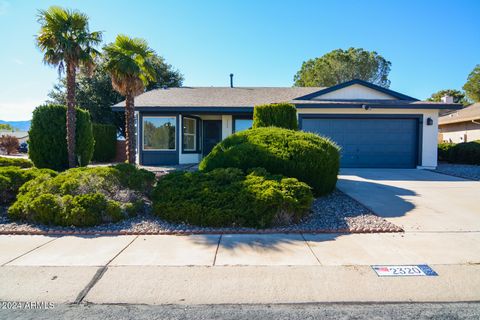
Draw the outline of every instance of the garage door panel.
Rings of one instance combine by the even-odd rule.
[[[341,167],[358,167],[403,168],[415,167],[417,163],[417,151],[418,135],[417,131],[418,123],[417,119],[389,119],[379,118],[371,119],[339,118],[308,118],[302,120],[302,130],[316,133],[329,138],[335,142],[342,148],[341,153]]]

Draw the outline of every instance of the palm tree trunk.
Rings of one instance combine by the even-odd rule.
[[[134,97],[131,93],[127,93],[126,98],[125,119],[126,123],[125,127],[126,143],[126,154],[127,162],[133,164],[135,163],[135,125],[134,120],[135,122],[134,115]]]
[[[73,168],[76,166],[75,151],[76,130],[75,93],[75,88],[76,68],[75,64],[71,62],[67,62],[67,66],[66,70],[67,76],[67,107],[66,120],[67,144],[68,162],[69,168]]]

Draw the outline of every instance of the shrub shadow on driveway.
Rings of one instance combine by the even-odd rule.
[[[347,178],[341,178],[337,185],[340,190],[365,206],[378,216],[385,218],[399,217],[403,216],[415,208],[414,204],[408,200],[408,197],[413,197],[418,195],[415,191],[386,184],[376,183],[371,181],[351,180]]]

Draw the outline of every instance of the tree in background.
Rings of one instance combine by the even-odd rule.
[[[339,84],[354,79],[360,79],[387,88],[391,85],[388,77],[392,63],[374,51],[367,51],[361,48],[349,48],[348,50],[336,49],[320,57],[303,62],[301,69],[294,75],[294,85],[301,87],[312,87],[314,86],[327,87]]]
[[[53,6],[46,10],[40,10],[38,16],[38,21],[41,25],[40,31],[36,38],[37,45],[44,54],[43,61],[47,64],[57,67],[60,75],[66,69],[66,89],[67,93],[66,100],[67,109],[66,114],[66,133],[69,167],[76,167],[75,151],[76,121],[75,104],[75,94],[76,72],[81,67],[88,74],[93,71],[94,63],[94,57],[99,52],[93,47],[101,43],[101,32],[89,32],[88,17],[84,14],[78,11],[74,11],[55,6]]]
[[[118,35],[115,42],[109,44],[104,47],[104,52],[106,61],[105,66],[111,77],[113,88],[125,97],[125,124],[126,154],[128,163],[135,163],[135,136],[134,113],[134,97],[144,92],[147,85],[155,80],[156,73],[152,61],[155,56],[154,51],[150,48],[145,40],[137,38],[131,38],[125,35]]]
[[[125,99],[122,95],[112,88],[112,80],[109,73],[106,71],[104,59],[100,57],[97,62],[97,66],[92,77],[80,74],[78,77],[77,86],[75,91],[77,106],[90,112],[93,123],[110,124],[116,125],[118,134],[125,136],[125,120],[124,113],[112,111],[111,106]],[[174,69],[171,65],[167,64],[163,58],[155,55],[152,60],[156,75],[155,81],[150,81],[147,87],[147,91],[158,88],[167,87],[178,87],[182,85],[183,77],[180,72]],[[59,104],[66,104],[66,79],[61,79],[49,93],[49,99],[48,103]]]
[[[475,102],[480,102],[480,64],[476,65],[472,72],[468,75],[467,81],[463,87],[468,97]]]
[[[19,147],[19,141],[16,137],[8,135],[3,135],[1,136],[0,137],[0,150],[2,150],[9,155],[12,153],[17,151]]]
[[[9,124],[0,124],[0,130],[3,131],[14,131],[14,128]]]
[[[432,94],[430,98],[426,99],[429,101],[437,102],[441,102],[442,97],[446,96],[447,95],[453,97],[454,103],[460,103],[466,106],[470,104],[470,101],[466,97],[465,93],[459,90],[451,89],[444,89]]]

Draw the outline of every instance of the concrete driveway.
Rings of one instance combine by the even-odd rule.
[[[337,187],[342,191],[371,209],[374,213],[385,218],[395,224],[403,227],[405,231],[422,231],[426,232],[443,231],[480,231],[480,182],[468,180],[425,170],[409,169],[342,169]]]

